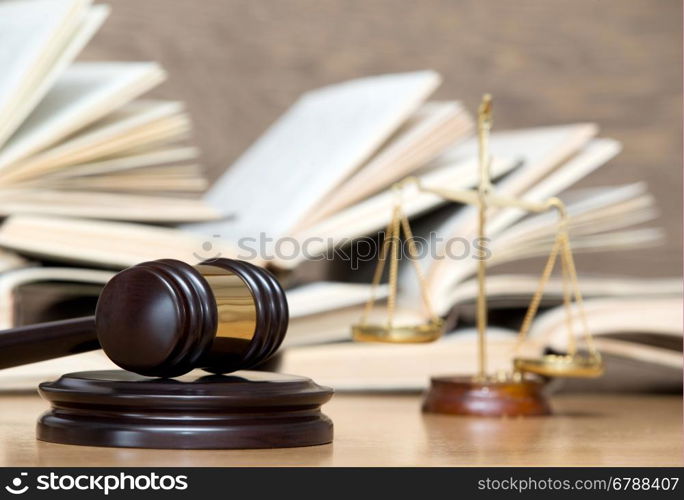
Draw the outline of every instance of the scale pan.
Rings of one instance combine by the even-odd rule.
[[[594,355],[560,355],[551,354],[545,355],[540,358],[516,358],[514,361],[514,367],[516,371],[531,373],[548,377],[573,378],[593,378],[601,376],[604,371],[604,366],[600,356]]]
[[[433,320],[427,323],[415,325],[392,326],[376,324],[358,324],[352,326],[352,336],[355,341],[395,343],[424,343],[431,342],[438,339],[443,333],[444,322],[441,320]]]

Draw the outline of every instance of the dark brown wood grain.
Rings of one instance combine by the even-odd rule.
[[[100,348],[95,331],[95,316],[80,318],[47,322],[35,325],[29,325],[7,330],[0,331],[0,369],[7,368],[93,350]]]
[[[332,442],[333,424],[321,411],[321,406],[331,398],[333,390],[318,385],[304,377],[261,372],[237,372],[229,376],[191,375],[174,379],[155,379],[116,370],[72,373],[65,375],[56,381],[40,384],[39,393],[51,403],[51,410],[41,416],[37,428],[38,440],[67,444],[116,447],[194,449],[277,448],[318,445]]]
[[[623,141],[624,153],[579,184],[585,186],[646,181],[657,198],[662,214],[658,222],[667,229],[668,240],[656,259],[653,249],[579,258],[581,272],[624,273],[652,276],[681,275],[682,208],[682,3],[678,0],[487,0],[283,0],[204,0],[195,3],[182,0],[115,0],[111,17],[83,54],[84,59],[158,60],[168,69],[170,79],[153,95],[186,101],[195,123],[195,138],[212,178],[219,176],[302,92],[322,85],[360,76],[433,67],[445,76],[438,98],[461,98],[473,111],[483,91],[492,92],[496,100],[495,129],[589,121],[598,122],[604,135]],[[530,263],[529,270],[538,270],[538,263]]]
[[[423,403],[423,411],[430,413],[437,413],[453,415],[497,417],[550,415],[551,409],[547,399],[543,392],[544,384],[539,380],[527,379],[519,381],[495,381],[479,382],[467,377],[433,377]]]

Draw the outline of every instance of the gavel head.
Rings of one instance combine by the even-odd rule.
[[[213,373],[225,373],[252,367],[266,360],[278,349],[285,335],[288,322],[288,309],[285,294],[277,280],[267,271],[242,261],[218,258],[193,266],[177,260],[165,259],[138,264],[115,275],[104,288],[97,303],[95,325],[100,345],[111,360],[124,369],[148,376],[168,377],[177,376],[196,368],[202,368]]]

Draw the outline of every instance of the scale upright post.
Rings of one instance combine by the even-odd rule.
[[[488,200],[491,196],[489,137],[492,121],[492,98],[487,93],[483,98],[478,111],[478,133],[480,178],[476,202],[478,209],[478,294],[477,299],[478,369],[476,374],[470,377],[458,376],[446,376],[432,377],[430,386],[423,403],[423,412],[462,415],[489,416],[526,416],[551,414],[551,408],[542,392],[543,384],[541,380],[536,378],[524,378],[519,373],[497,377],[489,375],[487,371],[487,349],[486,336],[487,324],[486,267],[484,247],[486,232]]]
[[[486,279],[486,273],[485,250],[483,246],[486,240],[487,197],[490,193],[491,187],[490,173],[489,136],[492,118],[492,100],[490,94],[485,94],[479,108],[478,119],[479,164],[480,176],[478,191],[478,268],[477,274],[478,282],[477,311],[478,353],[478,376],[483,382],[487,378],[486,341],[487,318]]]

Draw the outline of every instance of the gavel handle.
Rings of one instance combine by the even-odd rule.
[[[79,318],[41,323],[0,331],[0,369],[6,368],[92,350],[99,349],[99,345],[95,330],[95,316],[90,316]]]

